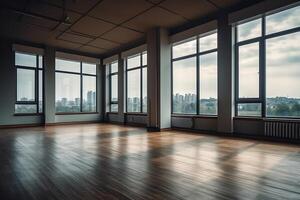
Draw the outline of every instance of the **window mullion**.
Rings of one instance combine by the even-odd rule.
[[[260,88],[260,98],[262,102],[262,109],[261,107],[262,113],[262,117],[265,117],[266,115],[266,43],[265,37],[266,33],[266,29],[265,16],[263,16],[262,19],[262,37],[260,41],[260,84],[259,82]]]
[[[235,111],[235,116],[238,116],[238,107],[239,91],[239,60],[239,55],[238,51],[239,47],[237,43],[238,31],[238,29],[236,25],[234,28],[234,34],[235,43],[234,47],[235,61],[234,66],[235,64],[235,106],[234,113]]]
[[[200,97],[201,99],[200,94],[200,58],[199,60],[200,56],[198,55],[199,53],[199,36],[197,36],[196,45],[196,50],[197,54],[196,59],[196,85],[197,83],[196,90],[197,90],[196,93],[196,99],[197,97],[196,106],[196,114],[199,115],[200,113]]]
[[[109,76],[108,85],[109,92],[108,93],[109,97],[108,95],[109,101],[109,111],[111,112],[112,103],[111,98],[111,89],[112,91],[111,82],[112,78],[111,71],[111,64],[109,64],[108,67],[108,72]]]
[[[126,71],[125,75],[126,73],[125,78],[125,86],[126,90],[125,88],[126,95],[125,93],[126,100],[125,98],[126,107],[125,110],[127,114],[128,110],[128,73],[127,64],[128,66],[127,57],[125,60],[125,71]]]
[[[142,97],[143,87],[142,89],[143,85],[143,79],[142,75],[143,77],[142,68],[142,53],[140,53],[140,61],[141,65],[139,71],[140,69],[140,111],[142,114],[143,110],[143,101]]]
[[[83,110],[82,108],[83,104],[83,82],[82,67],[82,62],[80,62],[80,112],[84,111]]]
[[[39,65],[39,59],[37,54],[36,59],[36,66],[37,64],[35,71],[36,75],[35,76],[36,81],[35,79],[35,91],[36,97],[35,97],[37,108],[37,114],[39,111],[39,69],[38,71],[39,67],[38,69]]]

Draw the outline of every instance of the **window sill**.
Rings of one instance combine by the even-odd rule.
[[[300,122],[300,118],[284,117],[267,117],[262,119],[265,121],[271,121],[286,122]]]
[[[70,112],[66,113],[62,112],[60,113],[55,113],[55,115],[79,115],[84,114],[82,115],[89,114],[99,114],[99,112],[80,112],[68,113]]]
[[[300,122],[300,118],[295,118],[289,117],[283,118],[285,117],[258,117],[242,116],[236,116],[238,117],[233,117],[234,120],[248,120],[265,121],[270,121],[287,122]]]
[[[146,116],[149,114],[145,113],[141,113],[135,112],[137,113],[131,112],[129,113],[123,113],[126,115],[135,115]]]
[[[42,113],[15,113],[14,116],[41,116],[44,114]]]
[[[106,112],[106,114],[118,114],[118,112]]]
[[[171,117],[180,118],[218,118],[218,116],[216,115],[196,115],[182,114],[172,114]]]
[[[237,116],[232,118],[235,120],[251,120],[260,121],[264,119],[262,117],[258,117],[244,116]]]

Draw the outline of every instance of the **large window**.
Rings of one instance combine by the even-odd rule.
[[[132,112],[134,113],[139,112],[146,113],[147,111],[147,52],[144,52],[127,58],[126,61],[126,74],[127,82],[126,80],[127,86],[127,111],[128,113]]]
[[[19,52],[15,52],[15,65],[17,72],[17,99],[15,105],[15,114],[26,114],[43,113],[43,58],[41,55],[31,54]]]
[[[115,61],[108,65],[109,75],[109,100],[110,112],[118,112],[118,61]]]
[[[192,39],[174,44],[172,48],[172,114],[189,114],[212,115],[217,115],[217,34],[214,30],[214,32],[193,38]]]
[[[262,17],[236,26],[235,28],[236,36],[236,49],[235,47],[237,61],[236,64],[236,116],[277,117],[300,117],[300,45],[300,6],[289,9],[274,13],[269,13]]]
[[[96,64],[93,64],[75,61],[65,60],[56,58],[56,113],[69,113],[92,112],[96,112],[97,108],[96,97],[96,87],[97,83],[96,72]]]

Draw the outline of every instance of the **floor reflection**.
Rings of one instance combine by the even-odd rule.
[[[18,129],[6,129],[0,130],[0,195],[1,199],[269,199],[300,198],[300,147],[295,146],[266,143],[250,140],[232,139],[189,133],[181,131],[169,131],[157,133],[147,133],[143,128],[128,127],[106,124],[86,124],[88,125],[58,126],[41,127]]]

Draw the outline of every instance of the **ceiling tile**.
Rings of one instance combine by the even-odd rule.
[[[38,27],[38,26],[22,23],[15,21],[9,21],[9,25],[8,23],[3,23],[2,24],[3,20],[1,20],[2,27],[1,33],[0,35],[11,38],[19,40],[30,41],[28,42],[40,43],[42,44],[50,38],[53,33],[49,32],[48,29]]]
[[[118,27],[106,33],[102,36],[102,38],[113,41],[121,43],[127,43],[138,39],[142,37],[145,34],[138,33],[140,32],[133,31],[129,29],[121,27]]]
[[[119,46],[120,44],[106,40],[99,38],[98,38],[93,41],[89,43],[89,44],[93,46],[98,47],[105,49],[111,49]]]
[[[73,25],[71,29],[74,31],[93,36],[98,36],[111,29],[115,26],[115,25],[91,17],[85,16],[76,23]]]
[[[164,8],[165,8],[174,12],[186,18],[191,20],[194,19],[207,15],[215,11],[217,11],[217,8],[206,0],[184,0],[186,1],[178,0],[166,0],[159,5]]]
[[[32,3],[28,5],[29,11],[35,13],[42,15],[51,17],[57,19],[61,19],[63,14],[63,9],[57,7],[42,3]]]
[[[65,32],[59,36],[59,39],[66,40],[71,42],[85,44],[92,40],[92,38],[88,38],[88,37],[81,36],[66,32]]]
[[[156,4],[157,4],[161,2],[165,0],[148,0],[148,1],[153,3]]]
[[[22,18],[20,18],[20,23],[29,24],[38,26],[42,28],[44,28],[49,31],[54,28],[57,24],[57,22],[52,21],[45,19],[38,18],[34,18],[29,16],[22,16]]]
[[[211,1],[220,7],[225,8],[227,8],[236,4],[242,1],[243,0],[211,0]]]
[[[45,16],[47,16],[58,20],[62,20],[63,18],[63,9],[43,3],[33,3],[35,4],[30,4],[30,12],[31,12]],[[73,23],[78,20],[81,15],[77,13],[71,11],[67,11],[66,14],[70,19],[70,22]]]
[[[186,22],[186,20],[179,16],[163,9],[158,7],[156,7],[149,10],[143,14],[138,16],[135,18],[125,23],[124,26],[134,29],[142,31],[146,31],[154,27],[165,27],[167,28],[182,24],[182,23]]]
[[[24,9],[24,6],[25,8],[27,4],[27,0],[1,0],[1,7],[7,7],[17,9]]]
[[[104,0],[93,9],[88,15],[93,16],[102,19],[107,20],[113,23],[119,24],[127,20],[144,11],[152,6],[152,4],[144,0],[125,0],[127,1],[121,0]]]
[[[67,41],[56,39],[50,39],[52,40],[48,40],[47,43],[47,44],[52,46],[57,47],[64,49],[76,49],[80,47],[81,46],[82,46],[81,44],[69,42]]]
[[[99,2],[101,1],[99,0],[71,0],[73,1],[69,0],[69,1],[67,0],[66,3],[67,10],[68,9],[73,10],[81,13],[85,13],[87,12]]]
[[[69,10],[75,11],[81,13],[85,13],[91,9],[91,8],[95,6],[95,4],[99,2],[101,0],[65,0],[66,4],[66,9]],[[62,8],[63,6],[63,1],[61,0],[39,0],[46,4],[51,4]]]
[[[102,49],[87,45],[85,45],[81,47],[80,46],[79,50],[82,51],[90,53],[99,54],[103,53],[107,50]]]

